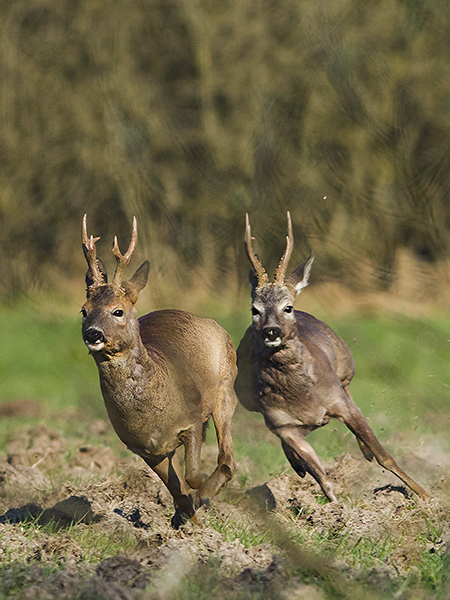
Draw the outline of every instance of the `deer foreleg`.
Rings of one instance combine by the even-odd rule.
[[[429,494],[403,471],[397,464],[391,455],[384,449],[367,423],[363,414],[353,401],[348,387],[344,387],[344,391],[346,395],[345,404],[340,402],[338,411],[333,416],[344,422],[356,437],[365,456],[370,460],[369,456],[372,454],[380,465],[394,474],[423,499],[429,498]]]
[[[202,505],[209,506],[211,498],[217,494],[224,484],[230,480],[236,468],[232,445],[231,426],[231,421],[237,402],[237,398],[232,386],[231,389],[219,392],[219,397],[212,413],[212,417],[216,431],[218,446],[218,464],[211,476],[202,483],[196,495],[196,508]]]
[[[155,459],[145,458],[145,461],[160,478],[166,486],[174,499],[175,510],[175,514],[172,520],[172,526],[177,530],[182,523],[181,512],[188,517],[197,525],[202,525],[195,513],[195,510],[192,499],[189,493],[189,489],[183,477],[174,452],[163,457],[155,457]]]
[[[299,475],[303,477],[306,471],[317,481],[326,497],[332,502],[337,500],[331,481],[328,479],[317,455],[312,447],[304,438],[303,434],[295,427],[281,427],[274,430],[274,432],[281,440],[283,449],[288,460],[293,468]]]

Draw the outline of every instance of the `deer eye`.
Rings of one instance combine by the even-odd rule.
[[[253,306],[252,305],[251,311],[253,316],[259,315],[260,313],[260,311],[256,308]]]
[[[293,306],[289,305],[284,308],[284,312],[288,314],[291,314],[293,311]]]
[[[81,312],[83,318],[86,318],[87,314],[86,310],[83,307],[80,312]]]
[[[115,309],[112,314],[116,317],[123,317],[124,313],[125,312],[121,309]]]

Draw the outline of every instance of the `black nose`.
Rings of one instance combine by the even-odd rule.
[[[274,341],[282,336],[281,328],[277,327],[267,327],[263,329],[264,338],[270,341]]]
[[[90,328],[85,331],[84,336],[85,341],[90,344],[94,344],[99,341],[106,341],[102,332],[94,328]]]

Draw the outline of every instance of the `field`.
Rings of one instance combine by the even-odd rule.
[[[210,510],[201,512],[202,530],[189,522],[176,532],[169,527],[172,510],[170,495],[142,461],[126,450],[113,432],[104,411],[94,363],[83,346],[77,312],[61,311],[55,320],[41,306],[28,303],[22,309],[3,308],[0,318],[3,341],[0,359],[0,598],[47,599],[172,599],[243,598],[306,599],[351,598],[442,599],[450,597],[450,491],[449,384],[450,321],[447,317],[363,316],[346,315],[326,319],[351,346],[358,367],[351,392],[382,443],[412,477],[432,493],[432,499],[424,503],[411,495],[391,474],[364,460],[351,433],[334,421],[308,438],[323,460],[335,484],[340,502],[328,504],[311,478],[300,479],[291,470],[276,439],[267,431],[259,415],[249,414],[239,405],[234,418],[233,435],[238,469],[232,482],[214,501]],[[230,331],[237,344],[249,317],[218,315],[218,320]],[[211,426],[203,452],[205,473],[212,472],[217,452]]]
[[[450,600],[450,569],[450,261],[450,3],[446,0],[302,0],[209,2],[190,0],[76,0],[20,0],[0,2],[0,334],[0,598],[90,600],[307,599]],[[173,502],[159,480],[117,439],[106,416],[95,365],[81,340],[79,312],[85,266],[80,244],[81,218],[87,212],[89,235],[100,236],[99,254],[111,273],[114,257],[110,250],[115,235],[125,251],[134,214],[140,226],[134,261],[151,260],[151,278],[139,301],[138,312],[172,306],[217,319],[238,343],[249,322],[248,265],[243,249],[245,213],[250,215],[256,248],[268,272],[273,274],[285,248],[286,210],[291,212],[295,242],[292,269],[312,252],[318,257],[301,307],[327,322],[349,343],[358,365],[351,392],[382,444],[433,498],[425,502],[414,497],[390,474],[363,458],[351,433],[334,421],[309,437],[334,483],[339,502],[329,504],[309,477],[298,478],[260,417],[238,406],[233,423],[233,439],[238,469],[227,487],[201,515],[202,529],[188,522],[176,532],[170,528]],[[216,462],[215,435],[210,426],[203,452],[203,472],[210,474]]]

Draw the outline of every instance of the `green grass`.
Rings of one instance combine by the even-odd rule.
[[[336,324],[336,328],[350,346],[354,354],[357,366],[357,372],[352,386],[355,397],[370,410],[381,408],[390,422],[400,418],[408,427],[418,426],[419,432],[449,427],[450,420],[443,421],[433,416],[449,412],[450,404],[450,372],[448,368],[450,356],[450,320],[435,321],[427,320],[417,320],[404,317],[370,320],[358,318]]]
[[[223,535],[226,540],[231,542],[238,539],[246,548],[257,546],[267,541],[270,537],[268,531],[263,528],[257,528],[254,523],[249,522],[244,524],[234,522],[233,518],[229,516],[223,517],[217,514],[213,507],[209,512],[205,521],[205,525],[214,529]]]
[[[34,314],[30,311],[25,312],[3,309],[0,313],[0,326],[2,333],[2,343],[0,347],[0,378],[2,382],[0,389],[0,401],[26,398],[43,402],[51,411],[71,406],[82,407],[91,406],[95,410],[94,404],[97,400],[98,377],[94,363],[89,357],[81,337],[81,321],[77,314],[73,319],[66,319],[44,316],[40,313]]]
[[[57,521],[51,520],[44,524],[39,524],[39,517],[30,518],[20,522],[20,530],[27,539],[32,540],[37,536],[48,536],[50,547],[52,539],[61,541],[61,537],[71,542],[65,549],[63,543],[59,543],[55,555],[55,565],[72,558],[73,546],[78,544],[83,562],[92,563],[100,562],[106,558],[117,555],[124,555],[135,549],[137,543],[135,537],[121,530],[112,529],[106,532],[78,522],[74,522],[62,531],[61,527]],[[3,557],[2,564],[4,568],[12,565],[13,561],[10,562]]]

